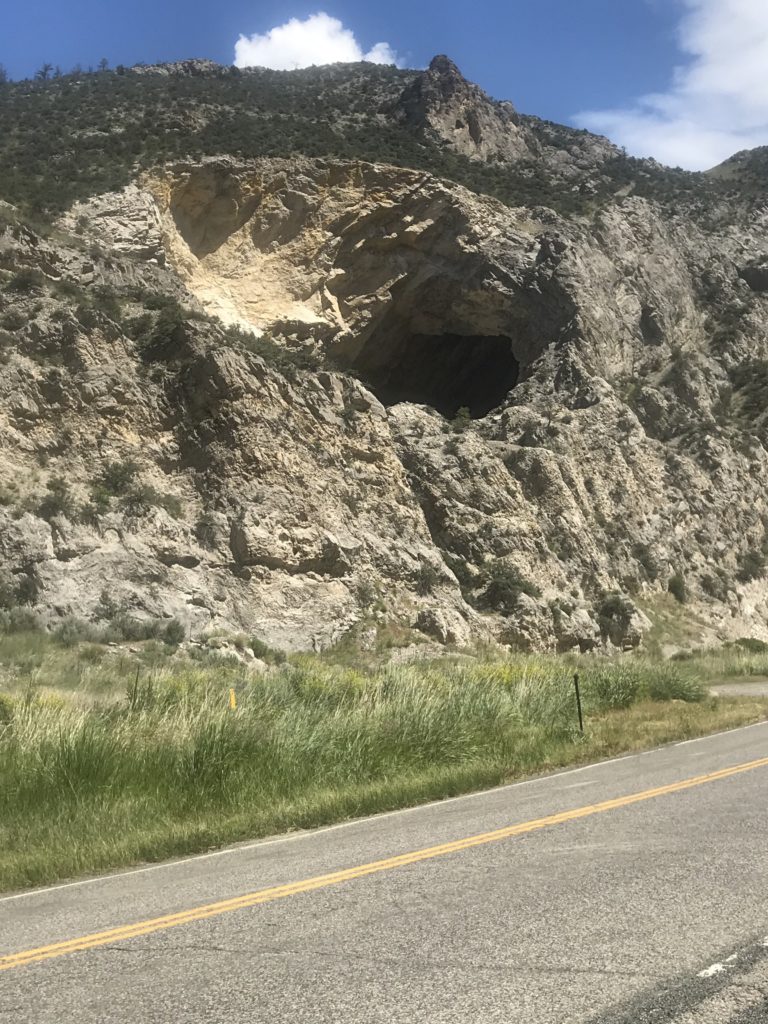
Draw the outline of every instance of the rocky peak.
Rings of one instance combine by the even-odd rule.
[[[432,59],[427,73],[432,81],[437,85],[442,96],[447,99],[463,89],[471,88],[471,84],[464,77],[456,64],[447,55],[437,55]]]
[[[209,74],[217,74],[225,70],[224,66],[212,60],[200,58],[193,58],[179,61],[150,65],[139,64],[130,68],[131,72],[138,74],[157,74],[169,76],[183,76],[188,77]]]
[[[518,124],[518,118],[512,103],[499,103],[491,99],[481,88],[465,78],[456,64],[447,55],[437,55],[431,62],[428,69],[413,80],[403,92],[398,102],[396,114],[413,126],[431,134],[436,134],[457,152],[475,159],[499,158],[516,160],[530,155],[526,140]]]

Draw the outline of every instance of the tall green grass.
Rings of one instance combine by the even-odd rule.
[[[305,658],[247,682],[236,669],[169,665],[107,697],[97,685],[86,691],[35,692],[29,689],[0,701],[0,888],[18,887],[121,864],[197,850],[224,841],[317,824],[467,790],[587,756],[578,729],[570,669],[557,659],[521,658],[495,662],[387,667],[366,673]],[[587,717],[604,716],[648,699],[700,701],[704,692],[673,666],[594,662],[580,668]],[[237,688],[237,710],[229,707],[229,685]]]

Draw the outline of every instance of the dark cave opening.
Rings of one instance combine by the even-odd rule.
[[[519,364],[512,352],[512,342],[508,337],[447,334],[436,335],[414,334],[407,337],[398,345],[396,353],[389,351],[385,360],[379,349],[375,359],[362,357],[358,364],[361,374],[383,404],[389,407],[402,401],[430,406],[446,417],[453,418],[461,407],[466,407],[473,419],[481,418],[503,402],[509,392],[518,382]]]

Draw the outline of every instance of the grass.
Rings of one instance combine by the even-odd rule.
[[[130,654],[85,643],[75,650],[39,635],[37,652],[30,636],[0,637],[0,659],[11,684],[0,701],[0,890],[10,890],[139,862],[195,852],[228,842],[321,824],[465,792],[534,773],[756,721],[768,714],[768,701],[707,698],[692,666],[627,659],[614,662],[586,659],[578,661],[587,720],[587,736],[578,734],[570,675],[574,664],[555,658],[520,656],[497,661],[459,660],[358,670],[312,657],[295,657],[266,676],[249,677],[237,663],[209,665],[169,656],[150,643]],[[237,689],[237,710],[229,708],[229,687]],[[9,674],[9,656],[17,661]]]

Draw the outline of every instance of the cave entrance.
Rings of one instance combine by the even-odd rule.
[[[461,407],[466,407],[473,419],[481,418],[503,402],[519,378],[519,364],[513,355],[511,338],[501,336],[483,336],[448,334],[432,335],[414,334],[409,336],[383,361],[380,350],[377,357],[367,359],[364,351],[358,365],[368,384],[383,404],[389,406],[402,402],[429,405],[445,417],[453,418]]]

